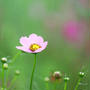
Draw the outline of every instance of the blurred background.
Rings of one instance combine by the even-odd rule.
[[[33,33],[35,33],[39,35],[44,37],[45,41],[48,41],[48,45],[47,49],[37,55],[37,66],[35,74],[34,85],[34,90],[46,90],[45,86],[44,77],[49,76],[50,72],[55,71],[61,71],[63,75],[65,74],[70,77],[70,81],[68,84],[68,90],[73,90],[76,83],[78,79],[78,72],[82,70],[82,67],[86,69],[84,70],[88,72],[90,55],[90,30],[89,25],[90,27],[90,21],[89,16],[90,18],[90,12],[89,8],[90,4],[89,0],[0,0],[0,58],[5,57],[7,57],[12,58],[18,51],[16,48],[17,45],[21,45],[19,43],[19,38],[22,36],[28,36]],[[13,77],[13,73],[14,75],[15,70],[19,69],[21,73],[16,82],[11,89],[16,90],[27,90],[29,83],[30,74],[31,74],[34,61],[34,57],[33,54],[24,54],[19,57],[18,57],[13,65],[9,67],[10,71],[9,76],[9,82]],[[83,85],[79,87],[80,89],[81,90],[89,90],[89,74],[88,77],[83,80]],[[61,90],[64,86],[63,82],[61,82],[58,86],[59,90]]]

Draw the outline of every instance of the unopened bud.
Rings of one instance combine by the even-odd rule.
[[[48,82],[49,81],[49,77],[45,77],[45,81]]]
[[[20,75],[20,71],[18,70],[16,70],[15,74],[18,75]]]
[[[4,63],[8,62],[7,61],[7,59],[8,58],[5,57],[1,58],[1,61]]]
[[[4,69],[8,69],[8,64],[6,63],[4,63],[3,66]]]
[[[86,76],[85,75],[85,73],[83,72],[79,72],[79,76],[82,77]]]
[[[64,80],[65,81],[69,81],[71,79],[69,77],[65,77]]]

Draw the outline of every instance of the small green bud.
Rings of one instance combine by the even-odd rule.
[[[82,77],[86,76],[85,75],[85,73],[83,72],[79,72],[79,76]]]
[[[1,58],[1,61],[4,63],[8,62],[7,61],[7,59],[8,58],[5,57]]]
[[[8,64],[6,63],[4,63],[3,66],[4,69],[8,69]]]
[[[18,75],[20,75],[20,71],[18,70],[16,70],[15,74]]]
[[[49,77],[45,77],[45,82],[48,82],[49,81]]]
[[[65,81],[69,81],[71,79],[69,77],[65,77],[64,80]]]

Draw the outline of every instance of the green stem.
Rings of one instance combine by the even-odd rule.
[[[17,78],[17,76],[15,76],[11,82],[11,83],[7,90],[11,90],[10,89],[15,82]]]
[[[79,78],[79,79],[74,90],[77,90],[81,81],[81,78]]]
[[[46,89],[49,90],[49,86],[47,81],[46,84]]]
[[[4,72],[3,63],[2,66],[2,86],[4,90],[5,86],[4,83],[5,85],[4,80]]]
[[[54,89],[56,90],[57,86],[57,81],[56,79]]]
[[[8,81],[8,69],[6,72],[6,84],[5,85],[7,89]]]
[[[67,88],[67,81],[65,81],[64,90],[68,89]]]
[[[34,75],[36,64],[36,55],[35,53],[35,57],[33,69],[31,77],[30,86],[30,90],[32,90],[32,87]]]
[[[12,59],[12,63],[15,61],[18,56],[21,56],[19,55],[23,52],[19,51]]]

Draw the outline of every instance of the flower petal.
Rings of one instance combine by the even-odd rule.
[[[40,43],[44,42],[43,38],[40,36],[38,36],[38,40]]]
[[[16,46],[16,48],[20,50],[25,52],[32,53],[32,51],[27,48],[23,46]]]
[[[33,33],[33,35],[32,33],[29,37],[29,39],[33,40],[37,38],[37,35]]]
[[[44,42],[43,38],[40,36],[35,35],[37,34],[31,34],[29,37],[29,41],[30,39],[31,43],[40,43]]]
[[[47,47],[48,43],[47,41],[43,43],[40,43],[41,48],[39,48],[39,49],[35,51],[37,53],[42,51]]]
[[[28,47],[30,44],[30,42],[28,38],[26,37],[21,37],[20,39],[20,43],[24,46]]]
[[[20,44],[21,42],[22,46],[17,46],[16,48],[22,51],[30,53],[37,53],[43,51],[46,47],[48,43],[47,40],[45,43],[44,40],[41,36],[37,36],[36,34],[32,34],[28,37],[21,37],[20,40]],[[30,50],[30,46],[34,44],[36,44],[41,46],[42,47],[34,51]]]

